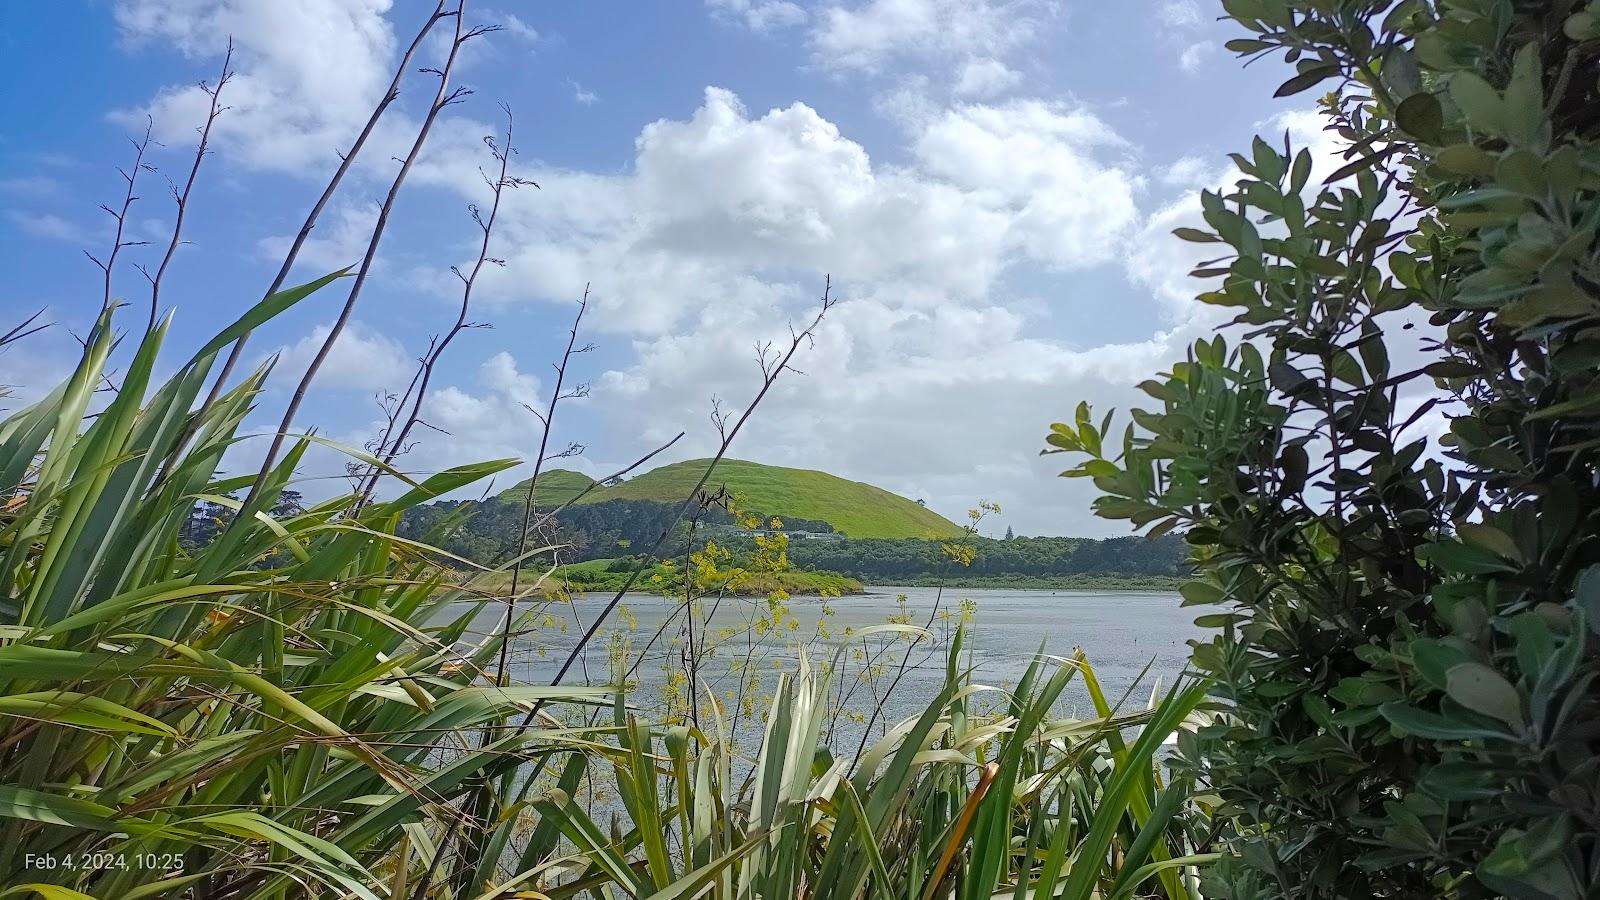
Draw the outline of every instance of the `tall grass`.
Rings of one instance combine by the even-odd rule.
[[[750,760],[736,754],[721,716],[705,727],[651,728],[617,705],[613,725],[617,751],[606,760],[628,824],[602,828],[568,790],[552,790],[536,803],[546,821],[555,820],[581,857],[565,864],[556,885],[542,890],[553,899],[608,884],[628,896],[675,897],[956,898],[1125,898],[1139,896],[1195,897],[1192,868],[1215,857],[1196,850],[1204,840],[1204,817],[1183,783],[1162,785],[1155,759],[1161,744],[1191,712],[1203,694],[1203,685],[1182,685],[1143,712],[1114,716],[1082,653],[1070,659],[1039,657],[1016,686],[1004,692],[975,683],[960,667],[962,632],[956,632],[941,689],[919,714],[893,726],[858,758],[834,758],[823,739],[832,666],[811,667],[802,657],[796,671],[781,676],[762,741]],[[1101,715],[1091,720],[1060,720],[1050,715],[1056,700],[1073,677],[1083,677]],[[973,700],[990,691],[1006,698],[999,713],[981,714]],[[1131,746],[1121,737],[1128,728],[1140,729]]]
[[[338,497],[282,520],[268,513],[310,443],[300,438],[217,540],[190,553],[178,541],[198,497],[221,503],[246,481],[216,473],[267,373],[257,370],[188,422],[216,353],[235,337],[332,281],[330,277],[267,298],[156,387],[152,379],[166,324],[147,334],[114,389],[108,387],[114,309],[100,315],[71,380],[0,425],[0,880],[0,885],[62,885],[105,900],[162,896],[394,896],[410,870],[428,865],[436,837],[471,812],[456,808],[488,764],[510,753],[528,761],[562,746],[550,723],[480,745],[463,737],[537,701],[602,702],[603,689],[512,686],[483,673],[499,649],[494,638],[470,647],[460,643],[477,603],[435,628],[439,611],[475,598],[441,583],[441,570],[392,532],[403,509],[515,464],[505,459],[453,469],[411,484],[399,498],[351,513],[350,498]],[[156,477],[168,454],[176,455],[166,478]],[[195,439],[179,450],[186,429]]]
[[[338,277],[339,273],[267,298],[158,384],[154,378],[168,323],[146,333],[114,386],[107,365],[115,344],[114,307],[100,315],[71,379],[0,425],[0,894],[111,900],[163,897],[501,898],[506,897],[932,898],[1197,896],[1185,873],[1205,858],[1204,812],[1184,783],[1162,784],[1157,751],[1201,699],[1201,686],[1183,685],[1146,710],[1116,716],[1084,658],[1038,658],[1017,685],[1002,691],[972,682],[957,631],[940,691],[919,715],[894,725],[859,757],[834,758],[823,737],[835,664],[813,667],[803,659],[779,681],[755,755],[742,757],[713,698],[702,727],[654,727],[609,688],[523,685],[496,669],[502,635],[468,641],[468,626],[486,601],[447,579],[432,548],[394,535],[403,510],[516,464],[512,459],[462,466],[407,485],[397,499],[361,504],[344,495],[277,518],[270,512],[314,438],[297,438],[243,507],[225,497],[250,479],[219,476],[219,466],[268,374],[262,368],[193,413],[218,350]],[[189,550],[180,539],[199,499],[240,507],[214,542]],[[1093,720],[1059,720],[1050,712],[1071,678],[1083,678],[1098,710]],[[917,628],[881,626],[915,640]]]

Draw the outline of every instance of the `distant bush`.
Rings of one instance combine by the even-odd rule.
[[[1195,772],[1215,789],[1231,853],[1216,865],[1206,895],[1229,898],[1444,897],[1595,898],[1600,878],[1600,330],[1599,10],[1576,3],[1227,1],[1224,9],[1252,34],[1228,45],[1243,56],[1285,52],[1297,69],[1278,95],[1331,86],[1321,105],[1329,128],[1349,143],[1342,166],[1314,188],[1310,152],[1256,140],[1232,189],[1201,194],[1206,229],[1179,229],[1179,237],[1217,248],[1198,274],[1221,279],[1200,301],[1234,309],[1245,341],[1203,340],[1168,375],[1142,386],[1157,402],[1115,450],[1086,407],[1047,438],[1054,449],[1088,457],[1068,474],[1089,477],[1104,492],[1096,511],[1158,533],[1184,526],[1201,576],[1183,588],[1188,600],[1230,608],[1199,620],[1218,632],[1194,647],[1193,666],[1215,678],[1216,723],[1180,739],[1180,769]],[[1393,339],[1427,315],[1422,360]],[[1454,415],[1436,446],[1417,424],[1436,410]]]

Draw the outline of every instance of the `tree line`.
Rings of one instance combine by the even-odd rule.
[[[976,552],[969,565],[959,565],[946,550],[946,540],[869,538],[834,541],[790,540],[789,561],[798,569],[837,572],[870,581],[938,577],[956,573],[972,577],[1107,575],[1184,575],[1186,551],[1180,537],[1171,535],[1154,540],[1134,536],[1103,539],[1056,537],[964,538],[959,542]],[[676,504],[621,499],[567,507],[553,516],[553,528],[539,539],[567,546],[562,561],[573,562],[628,556],[652,545],[677,512]],[[487,563],[505,560],[514,550],[522,518],[521,504],[492,499],[484,501],[444,501],[412,509],[401,522],[401,535],[426,541],[455,555]],[[693,522],[678,522],[662,552],[669,557],[683,554],[692,540],[698,546],[711,539],[741,554],[754,550],[753,538],[729,532],[726,526],[737,524],[734,515],[719,507],[710,507]],[[784,532],[833,532],[826,521],[781,517]]]

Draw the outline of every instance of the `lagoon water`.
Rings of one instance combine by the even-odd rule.
[[[842,693],[852,708],[870,708],[873,691],[884,692],[905,660],[904,672],[885,706],[892,722],[917,713],[943,682],[948,641],[966,599],[973,612],[967,640],[975,682],[1002,689],[1015,684],[1042,645],[1046,653],[1065,656],[1082,646],[1113,704],[1125,696],[1123,711],[1143,709],[1155,687],[1164,693],[1184,671],[1189,640],[1206,636],[1193,620],[1209,609],[1181,607],[1176,593],[874,587],[864,594],[828,599],[795,596],[787,603],[794,622],[763,638],[747,638],[748,624],[767,610],[764,598],[732,598],[703,601],[711,614],[711,628],[736,632],[701,669],[719,695],[738,690],[741,675],[733,661],[752,656],[768,694],[780,669],[793,670],[800,643],[813,663],[825,661],[843,646]],[[612,680],[612,660],[626,650],[637,663],[630,699],[648,717],[675,673],[683,670],[684,646],[678,602],[671,598],[630,594],[565,682],[603,684]],[[542,608],[550,618],[539,632],[513,646],[513,677],[523,683],[547,683],[609,595],[590,594]],[[860,631],[899,616],[934,633],[907,654],[905,638],[890,646],[890,634],[859,638]],[[1073,678],[1057,706],[1059,716],[1090,716],[1093,712],[1079,678]],[[875,660],[888,668],[873,685],[857,680],[864,663]],[[475,624],[475,629],[496,627],[500,614],[491,606]],[[653,647],[638,657],[664,621],[668,624]],[[846,722],[838,726],[843,737],[860,731]]]

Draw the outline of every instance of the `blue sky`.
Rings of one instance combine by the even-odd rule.
[[[1328,148],[1305,107],[1272,100],[1281,62],[1244,69],[1220,44],[1234,34],[1213,2],[1158,0],[1106,3],[1036,0],[694,0],[606,2],[468,2],[468,22],[505,26],[468,46],[457,80],[475,93],[447,112],[399,202],[370,284],[298,424],[358,445],[376,431],[375,392],[402,387],[429,337],[449,324],[459,294],[448,268],[476,257],[466,203],[482,200],[483,136],[501,128],[500,101],[517,116],[515,172],[540,183],[512,197],[491,251],[508,262],[482,283],[471,318],[494,326],[466,333],[447,356],[424,416],[434,427],[404,461],[419,472],[479,458],[534,454],[539,425],[521,404],[542,404],[576,298],[592,285],[585,337],[597,346],[574,366],[591,393],[558,413],[557,442],[587,447],[566,465],[602,475],[685,429],[669,459],[703,455],[715,446],[711,398],[736,411],[759,385],[751,347],[806,318],[829,272],[843,301],[762,408],[732,456],[836,472],[921,499],[955,519],[981,498],[1003,505],[992,527],[1027,534],[1121,534],[1088,514],[1089,487],[1056,477],[1057,459],[1036,457],[1043,432],[1081,400],[1126,408],[1135,385],[1213,328],[1184,277],[1194,253],[1168,232],[1196,217],[1195,190],[1226,178],[1226,156],[1259,132]],[[142,317],[148,287],[132,263],[158,263],[174,212],[164,179],[186,175],[203,109],[195,83],[215,79],[230,34],[237,68],[162,300],[177,311],[172,340],[189,348],[260,297],[292,235],[433,4],[404,0],[88,0],[18,6],[0,25],[0,49],[33,83],[0,96],[0,252],[7,275],[2,324],[43,308],[54,327],[0,354],[0,377],[22,400],[47,388],[73,364],[75,342],[101,304],[101,275],[83,251],[104,257],[112,224],[98,206],[119,203],[130,142],[151,115],[158,142],[128,227],[151,246],[126,249],[113,289]],[[416,73],[327,212],[295,274],[302,281],[352,262],[434,83]],[[345,293],[332,289],[254,336],[246,360],[283,357],[252,425],[269,428]],[[306,492],[330,491],[337,459],[314,459]]]

